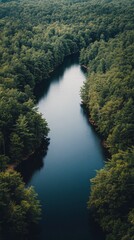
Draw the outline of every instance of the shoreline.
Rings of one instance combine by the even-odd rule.
[[[111,152],[110,154],[108,146],[106,142],[106,141],[103,136],[98,130],[98,127],[94,120],[91,118],[90,113],[84,102],[81,102],[81,106],[83,109],[85,113],[89,123],[92,127],[101,140],[101,144],[105,153],[107,160],[110,158],[111,158]]]

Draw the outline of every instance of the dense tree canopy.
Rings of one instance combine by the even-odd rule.
[[[24,235],[28,234],[28,229],[32,224],[36,224],[40,218],[41,211],[39,201],[37,200],[37,196],[33,188],[32,187],[26,188],[25,188],[19,173],[18,173],[14,171],[8,172],[1,172],[0,175],[0,228],[3,232],[6,237],[6,239],[11,239],[11,237],[18,236],[19,239],[24,239]]]
[[[1,94],[0,92],[1,98],[0,106],[1,118],[1,154],[5,155],[9,157],[11,163],[18,163],[29,155],[33,152],[40,146],[43,138],[47,136],[48,130],[46,120],[42,119],[40,114],[36,112],[36,108],[34,108],[33,102],[28,97],[26,93],[20,92],[16,89],[12,89],[6,88],[5,90],[1,89]]]
[[[132,239],[132,235],[134,220],[134,213],[132,199],[133,193],[130,189],[133,178],[133,162],[132,158],[133,131],[133,121],[134,117],[133,106],[133,96],[134,92],[133,75],[133,41],[134,37],[133,26],[133,0],[73,0],[17,0],[13,1],[9,0],[0,0],[0,26],[1,30],[0,47],[0,189],[0,206],[2,213],[0,221],[1,227],[5,229],[6,220],[8,222],[10,232],[17,234],[23,230],[27,232],[30,221],[34,222],[38,217],[39,204],[32,189],[25,189],[20,176],[16,173],[6,171],[8,164],[19,163],[26,158],[39,147],[43,140],[47,140],[47,135],[49,130],[46,122],[38,112],[34,106],[35,102],[34,91],[35,87],[42,81],[46,81],[53,70],[64,61],[65,56],[75,53],[80,52],[80,63],[88,68],[88,80],[84,83],[81,93],[82,99],[89,111],[91,121],[102,135],[112,156],[112,160],[108,163],[104,169],[97,173],[97,177],[92,181],[93,183],[89,205],[103,228],[109,235],[109,239],[125,240]],[[11,192],[12,186],[14,190],[13,195]],[[36,209],[32,208],[34,202]],[[13,228],[16,223],[16,230]],[[117,221],[113,222],[116,217]],[[20,195],[18,199],[18,191]],[[10,215],[9,222],[7,220]]]
[[[99,130],[106,140],[107,145],[111,153],[116,153],[119,149],[124,150],[133,145],[134,139],[133,133],[134,121],[133,95],[134,93],[133,79],[134,75],[133,69],[134,65],[132,52],[134,52],[133,40],[134,36],[134,31],[125,31],[107,42],[103,41],[105,40],[96,41],[87,48],[86,49],[82,49],[81,53],[80,60],[82,64],[88,65],[89,71],[89,76],[88,80],[83,87],[82,92],[82,97],[84,102],[88,107],[90,112],[90,116],[95,122],[98,126]]]
[[[34,126],[40,124],[40,133],[45,131],[44,135],[46,138],[48,132],[46,123],[43,123],[39,116],[32,109],[33,118],[29,119],[30,113],[24,117],[26,110],[22,109],[20,102],[25,106],[33,97],[33,90],[38,83],[46,80],[55,67],[60,64],[67,55],[78,52],[82,49],[81,54],[84,57],[81,60],[82,64],[87,64],[88,59],[92,60],[92,66],[90,66],[93,71],[102,71],[105,75],[106,69],[110,68],[110,57],[105,58],[108,50],[108,40],[116,36],[118,33],[127,32],[128,38],[123,44],[126,49],[129,58],[129,54],[132,50],[132,41],[133,37],[130,30],[133,28],[132,7],[132,2],[128,0],[127,4],[123,1],[100,1],[99,3],[96,1],[61,1],[63,0],[52,1],[45,0],[39,1],[24,1],[15,1],[0,3],[1,7],[0,15],[1,17],[0,23],[1,33],[0,56],[1,92],[4,91],[7,97],[14,94],[13,100],[12,97],[9,105],[5,98],[1,103],[1,117],[1,146],[5,154],[12,160],[12,154],[16,155],[16,160],[23,158],[33,150],[35,145],[34,139],[37,138],[32,126],[30,130],[30,125]],[[117,39],[111,43],[112,48],[120,49],[118,57],[123,58],[120,43]],[[25,134],[18,134],[19,123],[25,132]],[[114,142],[116,137],[113,132],[112,136],[108,137]],[[29,149],[26,149],[26,144],[29,140]],[[42,137],[38,131],[39,142]],[[15,95],[14,89],[17,89],[18,93]],[[97,105],[94,110],[96,117]],[[90,50],[86,48],[90,43]],[[95,94],[91,101],[95,102],[94,101]],[[103,125],[101,128],[107,131]],[[106,47],[105,53],[102,51]],[[41,128],[46,128],[46,130],[41,130]],[[120,106],[119,101],[116,105]],[[101,110],[106,112],[105,108]],[[7,122],[5,126],[5,118]],[[22,152],[17,150],[20,148]],[[130,45],[128,47],[124,45]],[[127,65],[127,60],[125,64]],[[24,153],[23,148],[25,148]]]
[[[134,205],[133,201],[134,197],[134,166],[133,162],[134,156],[134,148],[132,151],[128,150],[129,151],[120,151],[116,154],[114,154],[111,160],[105,165],[104,169],[98,171],[97,175],[92,181],[92,192],[90,200],[88,206],[93,210],[94,214],[96,220],[100,222],[102,228],[108,233],[109,233],[107,239],[113,240],[116,239],[128,240],[129,239],[134,240],[134,221],[133,223],[134,217]]]
[[[92,211],[96,219],[107,234],[107,239],[112,240],[126,240],[133,239],[134,233],[134,204],[133,200],[134,196],[134,152],[133,150],[134,136],[133,132],[134,128],[134,104],[133,100],[134,92],[134,70],[133,72],[134,64],[134,48],[133,44],[134,38],[134,31],[131,27],[130,21],[128,21],[129,27],[116,32],[116,36],[112,36],[108,39],[104,38],[103,34],[100,39],[95,41],[81,50],[80,59],[81,64],[87,67],[88,71],[88,77],[81,90],[81,95],[83,102],[89,111],[89,117],[91,122],[101,134],[105,140],[105,144],[112,155],[112,158],[103,169],[97,172],[97,176],[92,181],[91,196],[88,203],[88,206]],[[126,7],[124,16],[126,19],[129,14]],[[122,19],[120,19],[120,26],[122,26]]]

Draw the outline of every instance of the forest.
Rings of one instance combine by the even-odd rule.
[[[96,177],[92,180],[91,196],[88,203],[88,207],[93,214],[95,219],[99,223],[106,235],[106,240],[125,240],[134,239],[134,152],[133,143],[134,115],[133,98],[134,94],[133,71],[134,63],[133,56],[134,48],[133,44],[134,40],[134,31],[133,27],[134,19],[133,13],[134,7],[134,0],[116,0],[83,0],[51,0],[31,1],[21,0],[15,1],[1,0],[0,5],[0,27],[1,31],[0,46],[0,160],[0,234],[4,239],[4,234],[8,231],[13,237],[22,235],[27,236],[30,227],[38,222],[41,214],[41,207],[37,196],[33,188],[26,188],[19,173],[11,169],[27,158],[32,154],[43,144],[47,147],[48,141],[49,123],[43,119],[35,105],[36,104],[35,89],[38,84],[44,81],[46,82],[51,74],[63,61],[66,56],[80,52],[80,64],[87,68],[87,79],[81,90],[81,96],[83,104],[88,110],[90,121],[103,138],[105,147],[109,150],[110,157],[102,170],[98,171]]]

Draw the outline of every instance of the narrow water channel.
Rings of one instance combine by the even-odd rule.
[[[27,171],[25,171],[28,186],[33,185],[40,198],[43,211],[42,219],[40,223],[40,233],[37,239],[42,240],[105,240],[101,233],[92,222],[88,213],[87,205],[90,189],[90,184],[89,179],[95,176],[96,170],[102,168],[104,163],[105,158],[99,137],[97,135],[90,124],[81,106],[80,89],[85,79],[85,75],[78,62],[78,58],[72,57],[68,57],[64,62],[53,74],[53,76],[48,80],[47,84],[41,85],[37,92],[38,98],[38,109],[48,121],[51,130],[49,135],[50,139],[50,144],[46,156],[39,160],[38,164],[34,166],[31,173],[30,165],[26,167]]]

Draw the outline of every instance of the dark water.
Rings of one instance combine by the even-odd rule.
[[[38,194],[41,201],[43,212],[43,217],[40,223],[40,233],[36,239],[43,240],[104,240],[104,237],[98,227],[93,223],[92,219],[87,210],[87,204],[90,188],[90,184],[89,179],[95,176],[95,171],[103,167],[105,158],[104,155],[100,140],[93,129],[88,122],[87,118],[81,106],[80,89],[85,79],[85,75],[78,63],[78,59],[72,58],[67,58],[62,66],[60,66],[50,79],[46,85],[46,83],[37,89],[38,106],[39,110],[47,120],[51,130],[49,135],[50,139],[50,144],[46,155],[43,159],[43,153],[37,154],[31,168],[31,161],[23,166],[22,171],[26,180],[28,185],[33,185]]]

